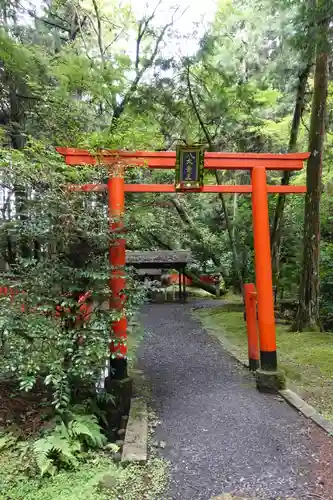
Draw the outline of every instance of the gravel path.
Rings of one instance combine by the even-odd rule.
[[[323,469],[319,460],[324,445],[327,455],[331,454],[325,448],[329,439],[316,429],[285,402],[274,395],[262,395],[255,390],[252,376],[227,354],[218,342],[209,337],[198,322],[190,316],[189,305],[163,304],[146,306],[141,314],[146,331],[145,340],[140,353],[140,364],[150,381],[154,407],[161,422],[156,431],[156,439],[166,441],[166,447],[159,453],[171,462],[171,477],[169,490],[162,499],[207,500],[223,493],[262,499],[329,499],[333,498],[333,491],[331,487],[324,493],[326,479],[332,472],[329,461],[325,462],[329,470]]]

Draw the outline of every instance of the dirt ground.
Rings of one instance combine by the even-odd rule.
[[[18,384],[12,381],[0,381],[0,429],[4,429],[16,435],[23,437],[27,437],[37,433],[45,425],[52,413],[51,403],[49,394],[41,384],[37,384],[35,388],[30,392],[20,391]]]

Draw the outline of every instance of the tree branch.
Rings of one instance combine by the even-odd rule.
[[[57,28],[68,33],[72,32],[70,28],[63,25],[57,23],[57,22],[41,17],[37,16],[32,10],[27,10],[27,13],[36,20],[44,23],[45,24],[55,28]]]
[[[97,22],[97,28],[96,32],[97,36],[99,49],[102,62],[103,66],[105,65],[105,52],[103,43],[103,39],[102,24],[98,7],[96,0],[92,0],[92,2]]]
[[[109,48],[117,41],[124,32],[125,29],[123,27],[121,30],[107,46],[105,47],[104,52],[105,54]]]
[[[152,13],[148,18],[144,19],[144,18],[139,21],[138,26],[138,34],[136,44],[136,51],[135,68],[137,72],[139,70],[140,56],[140,49],[142,40],[148,28],[149,24],[153,19],[159,6],[161,5],[162,1],[163,0],[159,0],[156,5]]]
[[[89,54],[88,48],[85,36],[82,28],[87,18],[87,16],[85,16],[82,23],[79,17],[80,16],[77,16],[78,22],[78,26],[83,44],[86,52],[86,54],[89,60],[92,61],[92,59]],[[76,8],[75,5],[74,8]]]
[[[193,95],[191,83],[190,78],[190,68],[189,63],[186,67],[187,84],[189,93],[190,101],[191,99],[192,106],[197,118],[201,128],[205,136],[210,149],[214,148],[213,147],[212,141],[209,132],[202,119]]]
[[[143,66],[140,71],[137,68],[137,73],[135,78],[131,84],[129,89],[120,103],[116,106],[114,111],[111,125],[111,129],[113,129],[117,120],[119,119],[128,103],[133,95],[136,91],[139,84],[146,70],[152,66],[156,57],[161,43],[168,29],[172,26],[174,22],[174,18],[179,9],[178,6],[174,12],[171,21],[164,26],[161,31],[157,38],[151,55],[147,62]],[[152,15],[145,22],[144,27],[145,33],[149,23],[153,18],[159,5],[160,5],[162,0],[159,0],[154,10]]]

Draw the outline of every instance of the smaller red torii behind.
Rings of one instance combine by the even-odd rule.
[[[266,170],[293,171],[302,170],[304,161],[310,157],[309,153],[276,154],[256,153],[236,153],[206,152],[204,156],[204,169],[247,170],[251,172],[251,185],[202,185],[197,189],[188,190],[200,193],[240,193],[252,195],[252,203],[255,261],[260,349],[260,365],[262,370],[273,372],[277,371],[276,338],[270,244],[270,234],[268,204],[268,194],[273,193],[290,194],[288,193],[301,194],[306,192],[306,186],[267,185]],[[175,185],[161,184],[124,184],[124,168],[141,166],[153,169],[176,169],[176,152],[152,152],[138,151],[134,152],[107,150],[102,150],[95,155],[86,150],[58,147],[57,152],[64,156],[66,164],[74,166],[81,165],[103,165],[109,167],[108,185],[87,184],[82,186],[71,185],[67,188],[72,191],[108,191],[108,201],[110,222],[110,231],[123,231],[123,217],[125,206],[125,192],[138,193],[158,192],[163,193],[173,193],[179,191]],[[109,254],[111,269],[110,286],[111,292],[110,307],[123,311],[125,296],[123,292],[125,288],[125,238],[119,238],[111,246]],[[111,343],[112,359],[111,365],[116,371],[115,379],[126,376],[127,334],[127,319],[123,315],[120,320],[113,324],[114,338]]]

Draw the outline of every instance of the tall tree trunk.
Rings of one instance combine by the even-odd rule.
[[[304,48],[301,52],[300,56],[301,64],[304,63],[304,68],[299,71],[295,105],[287,152],[291,153],[296,151],[299,131],[305,102],[306,88],[310,72],[314,63],[316,47],[316,43],[314,39],[316,37],[317,29],[315,17],[317,6],[317,0],[306,0],[304,24],[307,34],[307,38],[304,44]],[[279,193],[278,198],[272,227],[271,236],[272,265],[273,277],[273,281],[278,285],[280,270],[280,254],[283,217],[286,201],[286,196]],[[288,171],[284,171],[281,183],[283,185],[289,185],[292,173]]]
[[[295,152],[297,148],[297,144],[298,136],[305,100],[306,87],[312,65],[312,59],[300,74],[299,73],[295,106],[290,134],[288,149],[290,153]],[[279,275],[279,269],[281,238],[283,220],[283,216],[286,200],[285,195],[279,193],[272,226],[271,237],[272,266],[274,283],[277,283]],[[283,185],[289,185],[291,175],[290,171],[284,171],[281,183]]]
[[[5,75],[6,82],[8,86],[9,106],[9,134],[11,147],[18,150],[23,149],[25,144],[25,138],[23,133],[24,115],[24,111],[17,93],[17,83],[14,75],[6,72]],[[15,185],[13,188],[15,204],[15,217],[22,221],[26,219],[26,213],[27,197],[25,185]],[[29,255],[29,247],[25,238],[23,236],[18,246],[11,241],[10,235],[8,235],[7,247],[11,262],[12,265],[15,265],[16,257],[19,255],[25,257]]]
[[[314,79],[314,88],[309,137],[309,150],[311,154],[307,166],[307,192],[305,200],[304,243],[303,264],[300,285],[300,294],[299,305],[295,322],[295,330],[300,331],[307,329],[319,329],[320,325],[319,312],[319,262],[320,240],[320,204],[322,188],[321,180],[322,176],[322,162],[324,145],[325,119],[328,85],[328,71],[329,43],[328,39],[329,21],[328,15],[318,26],[316,57],[316,65]],[[325,1],[323,0],[318,3],[318,10],[319,16],[324,5]]]
[[[219,193],[219,196],[221,203],[224,216],[230,244],[232,254],[234,269],[237,279],[238,283],[237,284],[240,292],[243,295],[244,284],[236,246],[235,233],[235,219],[233,219],[233,223],[231,224],[225,199],[222,193]],[[215,170],[215,175],[218,185],[222,184],[221,174],[219,170]],[[234,205],[234,216],[235,214],[235,203]]]
[[[23,126],[25,117],[21,102],[17,95],[17,86],[14,77],[10,76],[11,80],[9,84],[10,88],[9,96],[10,100],[10,128],[11,144],[14,149],[23,149],[25,145],[25,138],[23,132]],[[27,207],[28,199],[26,187],[23,185],[14,185],[15,206],[16,216],[23,224],[27,219]],[[31,248],[26,237],[22,235],[20,243],[20,256],[24,258],[29,258],[31,254]]]

